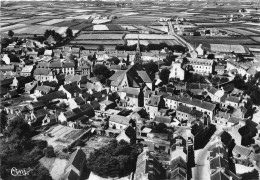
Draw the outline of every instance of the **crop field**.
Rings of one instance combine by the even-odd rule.
[[[29,20],[24,21],[21,23],[26,24],[33,24],[38,23],[49,20],[47,19],[31,19]]]
[[[123,39],[123,36],[125,35],[121,34],[81,34],[75,39],[78,40],[80,39],[81,40],[118,40]]]
[[[50,20],[43,22],[37,24],[46,25],[52,25],[57,23],[62,22],[65,20],[63,19],[54,19]]]
[[[242,35],[247,36],[258,35],[258,34],[245,30],[240,29],[236,28],[222,28],[225,30],[231,31]]]
[[[71,21],[64,21],[57,23],[53,24],[53,26],[64,27],[68,27],[75,26],[81,24],[79,22]]]
[[[258,41],[256,42],[260,43],[260,36],[253,36],[249,38],[253,39],[254,41]]]
[[[16,34],[33,34],[42,35],[44,34],[46,30],[54,30],[58,33],[60,34],[64,34],[66,31],[67,27],[63,27],[47,26],[36,25],[32,25],[30,26],[18,29],[15,29],[14,32]]]
[[[111,21],[110,19],[95,19],[91,22],[94,24],[100,24],[107,23]]]
[[[216,52],[232,52],[234,51],[236,53],[246,53],[246,52],[245,48],[241,45],[234,45],[218,44],[210,44],[210,47],[211,51]]]
[[[17,23],[22,22],[27,20],[29,19],[20,18],[22,19],[13,19],[5,20],[1,20],[1,22],[6,23]]]
[[[105,25],[94,25],[93,28],[94,31],[108,31],[109,30],[107,26]]]
[[[75,26],[69,27],[73,30],[82,30],[86,28],[92,27],[92,25],[90,24],[81,23]]]
[[[69,42],[71,43],[69,44],[78,44],[97,45],[103,44],[103,45],[107,44],[105,45],[117,45],[126,43],[123,41],[125,40],[111,40],[113,41],[109,40],[76,40],[78,41],[74,40]]]
[[[27,26],[26,24],[14,24],[16,25],[5,26],[7,27],[2,27],[0,28],[0,32],[9,31],[9,30],[13,30]]]
[[[140,40],[140,44],[147,46],[149,44],[157,44],[164,43],[168,45],[180,45],[177,41],[173,40],[166,40],[160,39],[162,40],[157,40],[153,39],[155,40]],[[137,44],[138,40],[127,40],[127,45],[132,45]]]
[[[210,48],[210,44],[231,44],[240,45],[238,44],[245,45],[253,45],[258,43],[247,37],[217,37],[211,36],[213,37],[205,36],[181,36],[186,40],[192,45],[195,47],[196,47],[200,44],[203,44],[203,46]]]
[[[144,39],[142,40],[173,40],[177,39],[173,36],[167,35],[150,34],[149,34],[127,34],[125,37],[126,40],[137,40],[139,38],[140,40]]]

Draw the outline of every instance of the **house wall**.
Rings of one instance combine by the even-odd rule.
[[[172,63],[172,68],[170,70],[170,76],[168,77],[173,78],[177,78],[181,80],[184,80],[185,71],[181,68],[181,63]]]
[[[118,123],[117,122],[109,121],[109,127],[113,128],[114,124],[115,125],[116,129],[123,129],[127,128],[127,125]]]
[[[229,101],[226,101],[225,104],[226,107],[229,106],[236,108],[238,107],[238,103],[233,102]]]
[[[158,107],[151,106],[145,105],[146,110],[150,116],[150,118],[153,118],[151,119],[155,118],[156,115],[157,117],[158,111]]]
[[[177,109],[178,105],[178,102],[177,101],[165,98],[164,98],[166,106],[167,107],[171,109]]]
[[[191,64],[193,68],[195,73],[202,74],[208,74],[212,73],[212,66],[206,65],[192,64]]]
[[[182,111],[177,111],[176,113],[176,117],[177,117],[181,120],[189,120],[190,119],[190,115],[188,113],[180,112]]]

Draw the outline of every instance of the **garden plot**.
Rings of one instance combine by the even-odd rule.
[[[57,23],[53,24],[54,26],[63,27],[68,27],[75,26],[79,24],[79,22],[69,21],[64,21]]]
[[[219,44],[210,44],[210,47],[211,51],[216,52],[229,52],[242,53],[246,53],[245,48],[241,45],[235,45]]]
[[[76,39],[77,40],[104,40],[102,39],[107,40],[119,40],[123,39],[123,36],[125,35],[121,34],[83,34],[79,35]]]
[[[74,41],[70,41],[70,44],[80,44],[95,45],[101,45],[99,44],[108,45],[115,45],[124,44],[124,40],[76,40],[78,41],[72,40]]]
[[[129,25],[121,25],[121,27],[127,30],[137,30],[137,28],[133,26]]]
[[[83,23],[79,24],[75,26],[70,27],[70,29],[75,30],[80,30],[93,26],[90,24],[81,24]]]
[[[94,31],[108,31],[109,30],[107,26],[105,25],[94,25],[93,28]]]
[[[62,22],[65,20],[63,19],[54,19],[50,20],[43,22],[37,24],[46,25],[52,25],[57,23]]]

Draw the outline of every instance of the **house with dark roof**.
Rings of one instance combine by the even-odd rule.
[[[140,93],[143,93],[140,90],[140,88],[136,88],[126,87],[121,90],[120,90],[117,92],[121,99],[126,101],[127,106],[134,107],[139,107],[139,98]],[[140,98],[143,99],[141,96]]]
[[[168,116],[155,116],[154,120],[152,121],[155,122],[157,124],[162,123],[168,126],[170,126],[172,121],[172,118]]]
[[[86,162],[86,154],[84,153],[82,149],[78,148],[72,154],[65,168],[64,173],[63,179],[66,180],[79,180],[81,177],[84,166],[85,160]]]
[[[39,100],[43,101],[44,103],[48,103],[53,100],[56,99],[66,99],[67,97],[67,95],[62,91],[55,91],[55,92],[47,94],[48,95],[43,95],[43,96],[36,98]]]
[[[185,160],[179,156],[179,157],[176,158],[171,160],[166,170],[166,175],[167,179],[174,179],[183,180],[187,180],[187,165]]]
[[[59,87],[59,91],[63,91],[67,96],[68,98],[69,99],[73,97],[79,97],[79,96],[82,92],[82,90],[78,87],[77,82],[72,82],[72,83],[64,85],[62,85]]]

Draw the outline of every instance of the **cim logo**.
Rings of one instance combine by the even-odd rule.
[[[18,168],[14,167],[10,170],[11,169],[7,170],[10,171],[12,176],[28,176],[29,174],[32,170],[30,167],[28,168],[16,169]]]

